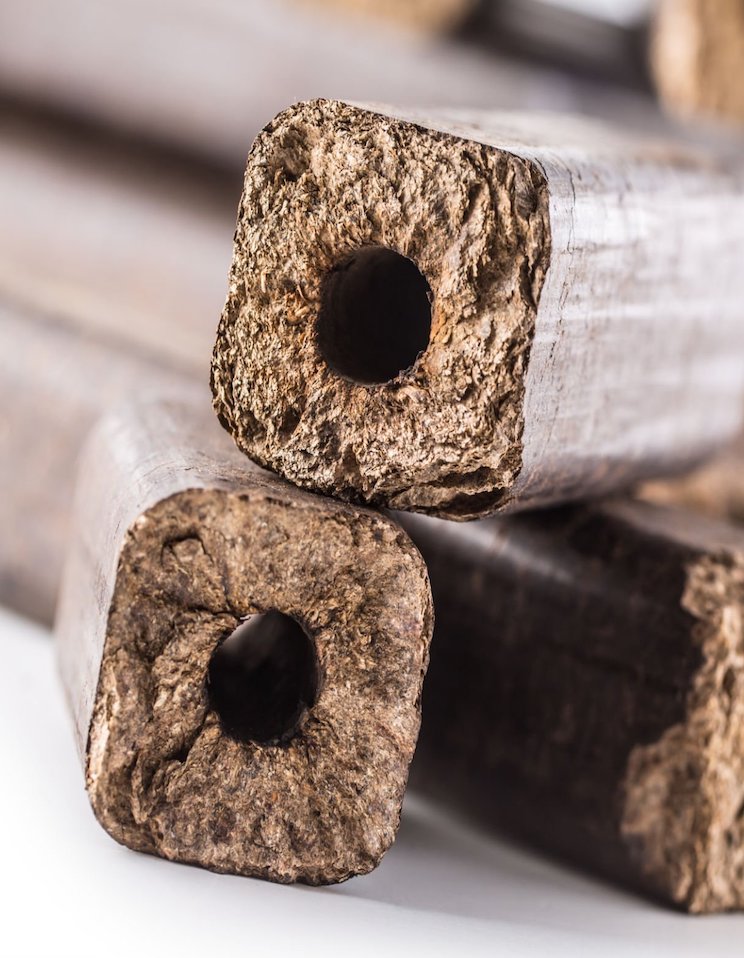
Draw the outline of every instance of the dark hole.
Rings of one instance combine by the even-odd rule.
[[[211,707],[218,713],[224,732],[238,741],[265,744],[276,744],[288,741],[296,731],[306,711],[314,704],[317,692],[318,672],[314,644],[299,624],[292,618],[276,610],[263,614],[251,616],[220,644],[212,655],[208,672],[208,689]]]
[[[360,383],[369,384],[387,382],[411,367],[420,353],[428,347],[431,325],[431,291],[426,279],[411,260],[388,248],[375,246],[361,248],[328,273],[323,284],[321,306],[317,321],[317,333],[320,352],[330,367],[339,374]]]

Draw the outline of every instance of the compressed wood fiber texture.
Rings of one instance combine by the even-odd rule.
[[[659,95],[670,109],[684,116],[696,115],[711,117],[741,126],[744,122],[744,4],[739,0],[661,0],[658,7],[652,47],[652,64]]]
[[[461,525],[413,516],[400,516],[428,563],[436,611],[435,650],[424,696],[425,721],[412,780],[485,821],[585,867],[695,913],[744,907],[744,700],[743,671],[744,533],[732,527],[675,510],[631,502],[617,502],[595,507],[582,506]]]
[[[604,493],[648,476],[681,470],[733,435],[740,421],[744,375],[744,278],[738,256],[744,237],[744,198],[738,174],[703,153],[658,141],[643,141],[577,119],[531,115],[487,115],[408,117],[340,102],[312,101],[285,110],[258,136],[248,161],[227,298],[215,346],[212,375],[216,411],[242,450],[298,484],[343,498],[459,519]]]
[[[97,430],[81,463],[76,533],[68,559],[56,627],[62,672],[74,720],[90,802],[100,823],[116,840],[132,848],[219,871],[316,884],[335,882],[373,869],[393,840],[420,721],[420,697],[432,622],[431,600],[425,564],[405,533],[388,518],[299,491],[245,461],[209,416],[202,422],[197,408],[170,403],[145,405],[107,418]],[[230,717],[215,704],[212,659],[216,649],[248,616],[274,611],[291,618],[311,645],[313,684],[281,735],[236,736]]]

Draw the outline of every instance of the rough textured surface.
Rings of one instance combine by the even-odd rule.
[[[301,485],[346,498],[465,520],[491,511],[594,495],[687,466],[732,435],[739,423],[744,373],[744,328],[740,322],[741,272],[735,252],[741,219],[733,210],[744,204],[737,176],[709,157],[670,143],[642,141],[571,118],[479,114],[416,116],[328,101],[313,101],[285,110],[258,138],[249,159],[237,229],[233,267],[213,359],[213,391],[219,416],[244,452]],[[431,289],[432,321],[428,347],[395,377],[373,385],[343,377],[324,357],[317,330],[326,288],[362,247],[389,248],[415,262]]]
[[[426,569],[408,537],[386,517],[304,494],[244,462],[215,425],[213,436],[193,409],[170,405],[146,407],[108,420],[98,430],[81,467],[78,539],[68,561],[57,629],[63,670],[84,757],[87,790],[98,820],[115,839],[133,848],[220,871],[317,884],[337,881],[372,870],[395,837],[410,762],[419,728],[421,683],[427,662],[432,613]],[[314,642],[320,673],[318,697],[292,738],[282,746],[241,743],[228,736],[210,702],[206,678],[211,654],[247,615],[277,609],[299,622]]]
[[[685,116],[699,114],[744,126],[744,3],[740,0],[663,0],[659,5],[654,34],[652,63],[658,90],[663,100],[672,110]]]
[[[544,179],[534,167],[509,154],[339,103],[318,102],[294,108],[279,116],[254,144],[240,209],[229,295],[219,330],[213,372],[216,409],[244,451],[299,483],[350,498],[457,513],[462,495],[478,495],[513,478],[518,467],[524,366],[548,254],[547,203]],[[390,247],[415,262],[434,293],[430,344],[410,371],[375,389],[336,375],[318,355],[314,320],[319,311],[324,276],[360,246]]]
[[[667,729],[657,742],[635,747],[628,758],[621,832],[645,874],[675,901],[695,913],[744,908],[744,688],[741,681],[744,662],[744,552],[720,553],[702,557],[688,566],[682,606],[696,621],[691,637],[701,654],[701,662],[685,690],[685,719]]]
[[[433,659],[424,694],[425,720],[414,770],[414,782],[465,807],[472,814],[576,863],[696,913],[744,907],[744,839],[741,810],[744,799],[744,700],[741,687],[744,592],[744,532],[680,511],[620,501],[595,507],[578,507],[460,526],[414,516],[400,517],[428,562],[437,616]]]

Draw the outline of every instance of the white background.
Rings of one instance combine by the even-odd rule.
[[[282,887],[255,880],[223,876],[133,853],[115,844],[97,825],[87,803],[70,727],[57,680],[51,638],[48,633],[0,609],[0,821],[2,825],[2,869],[0,873],[0,956],[190,956],[346,956],[486,955],[527,956],[744,956],[744,916],[685,917],[534,857],[450,819],[415,795],[408,798],[398,841],[374,873],[333,888]]]

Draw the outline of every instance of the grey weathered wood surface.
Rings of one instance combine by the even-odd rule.
[[[412,781],[484,824],[497,827],[575,863],[696,913],[744,908],[744,821],[744,692],[742,662],[744,607],[744,530],[679,511],[628,501],[457,524],[406,514],[398,515],[427,560],[437,614],[432,659],[424,694],[424,721]]]
[[[72,535],[56,624],[60,663],[84,765],[87,790],[97,818],[115,839],[135,849],[220,871],[315,884],[334,882],[373,869],[394,838],[420,721],[420,701],[432,624],[431,598],[425,564],[406,534],[389,517],[308,494],[255,467],[237,450],[203,405],[171,401],[134,405],[110,415],[96,427],[81,462]],[[278,610],[298,622],[312,642],[319,676],[316,696],[283,743],[236,739],[225,727],[209,691],[208,672],[213,651],[248,615]]]
[[[49,123],[45,127],[16,112],[3,115],[3,135],[0,139],[0,207],[4,211],[0,238],[0,527],[0,601],[44,622],[51,622],[68,528],[76,459],[85,436],[98,415],[120,402],[180,385],[184,378],[204,384],[204,406],[208,408],[209,361],[218,314],[224,300],[236,191],[234,180],[191,164],[98,138],[80,137],[80,131]]]
[[[95,338],[56,320],[0,303],[0,525],[0,602],[49,625],[53,618],[64,553],[69,536],[75,472],[78,456],[86,435],[99,415],[123,401],[177,389],[190,380],[181,370],[131,348],[116,339]],[[208,390],[203,386],[203,406],[209,410]]]
[[[197,164],[101,137],[83,136],[78,128],[31,118],[13,110],[3,114],[0,142],[0,207],[3,211],[3,229],[0,233],[0,294],[5,300],[62,319],[79,330],[108,335],[195,372],[206,380],[214,332],[225,292],[239,183],[236,177],[213,172]]]
[[[744,275],[739,264],[744,235],[744,193],[740,161],[661,138],[637,138],[620,129],[564,116],[532,114],[427,114],[314,100],[286,110],[258,137],[248,162],[230,288],[212,363],[216,408],[243,450],[295,482],[326,493],[459,519],[607,493],[639,480],[687,468],[728,440],[740,426],[744,393]],[[430,343],[411,366],[385,383],[372,385],[338,374],[322,356],[316,326],[329,276],[367,246],[389,247],[415,262],[433,293]]]

